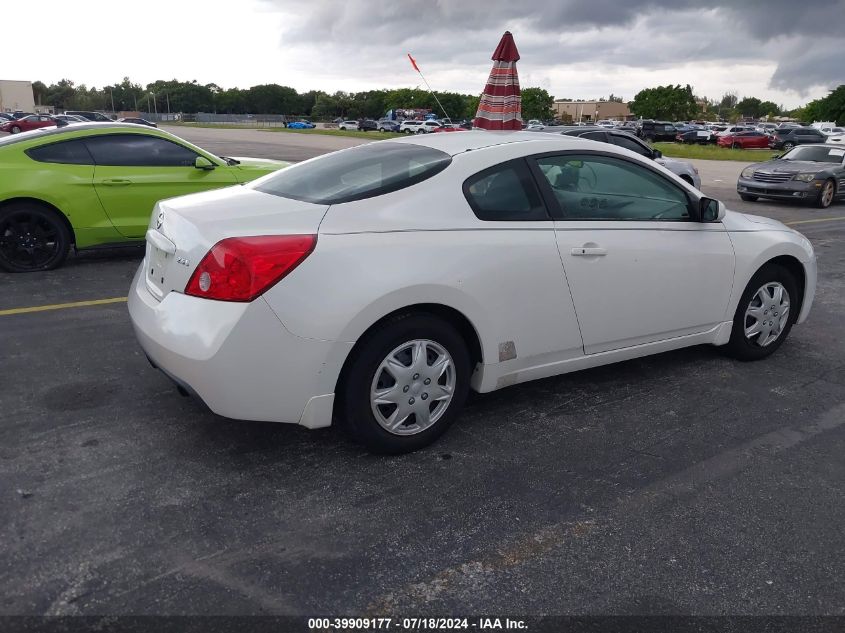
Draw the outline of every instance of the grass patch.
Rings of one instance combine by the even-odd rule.
[[[664,156],[676,158],[737,161],[749,163],[754,162],[762,162],[770,159],[772,155],[780,153],[775,150],[767,149],[754,150],[746,149],[735,149],[713,145],[698,145],[662,142],[652,144],[654,148],[660,150]]]

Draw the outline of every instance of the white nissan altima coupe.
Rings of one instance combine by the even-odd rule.
[[[285,422],[316,428],[338,421],[373,452],[405,452],[431,443],[455,420],[470,388],[484,393],[530,380],[699,344],[720,345],[741,360],[763,359],[783,344],[793,324],[806,320],[816,288],[816,259],[807,238],[774,220],[731,212],[653,161],[614,145],[564,136],[476,131],[462,134],[424,135],[363,145],[306,161],[242,186],[161,201],[153,212],[144,260],[133,281],[128,305],[137,336],[151,363],[220,415],[240,419]]]

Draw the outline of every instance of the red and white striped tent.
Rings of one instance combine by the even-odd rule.
[[[521,103],[521,96],[516,64],[520,57],[510,31],[504,33],[492,57],[494,64],[480,100],[479,106],[473,123],[475,127],[491,130],[522,130]]]

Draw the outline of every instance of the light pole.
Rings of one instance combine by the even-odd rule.
[[[151,95],[153,99],[154,109],[154,113],[157,114],[157,107],[156,100],[156,96],[154,92],[150,92],[150,96]]]

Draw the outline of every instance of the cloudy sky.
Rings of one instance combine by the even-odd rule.
[[[120,81],[126,74],[137,83],[174,78],[242,88],[261,83],[279,83],[303,90],[350,91],[422,84],[404,54],[411,51],[433,89],[480,93],[489,72],[491,53],[505,29],[513,33],[522,58],[518,65],[522,86],[541,86],[558,98],[597,98],[613,93],[628,100],[642,88],[669,83],[691,84],[697,95],[718,98],[727,90],[795,107],[845,82],[845,0],[665,0],[659,3],[646,0],[311,0],[146,0],[129,14],[112,0],[86,0],[84,10],[69,9],[67,1],[40,0],[37,27],[3,28],[0,53],[15,64],[0,70],[0,78],[39,80],[50,83],[64,77],[96,87]]]

